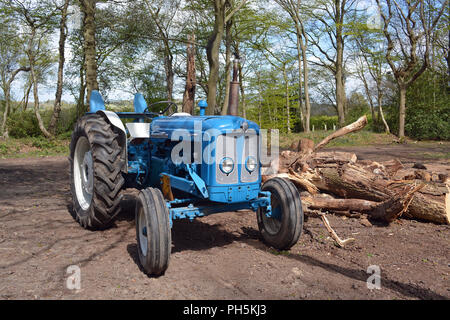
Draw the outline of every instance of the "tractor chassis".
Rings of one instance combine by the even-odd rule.
[[[194,205],[194,199],[175,199],[172,201],[167,201],[166,204],[169,210],[170,216],[170,222],[172,227],[172,220],[189,218],[191,221],[197,217],[201,217],[216,213],[227,212],[231,212],[246,209],[256,211],[260,208],[262,209],[267,217],[271,217],[272,210],[270,203],[270,192],[264,191],[260,191],[258,198],[251,200],[242,202],[225,204],[213,202],[203,202],[198,205]],[[188,203],[190,203],[186,206],[181,206]]]

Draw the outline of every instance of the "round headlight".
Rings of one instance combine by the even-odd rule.
[[[223,173],[228,174],[232,172],[234,168],[234,162],[231,158],[227,157],[226,157],[222,159],[219,165],[220,169]]]
[[[250,155],[247,159],[245,164],[246,168],[249,172],[253,172],[256,169],[257,165],[257,161],[255,157],[251,156]]]

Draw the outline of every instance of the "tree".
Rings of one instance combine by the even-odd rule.
[[[97,77],[97,73],[96,44],[95,38],[96,32],[95,14],[96,10],[96,4],[97,0],[79,0],[80,9],[83,14],[83,41],[84,39],[83,47],[85,70],[85,77],[87,93],[86,99],[89,106],[90,97],[92,90],[99,90],[99,86]]]
[[[387,69],[385,65],[384,52],[382,45],[382,33],[380,29],[370,27],[366,24],[360,28],[359,32],[355,33],[354,42],[355,45],[353,54],[354,58],[356,75],[362,82],[370,107],[372,115],[372,121],[376,124],[382,122],[386,133],[390,133],[390,129],[384,115],[382,103],[384,94],[383,81]],[[377,116],[375,113],[375,104],[372,97],[372,92],[369,84],[370,79],[375,83],[376,99],[375,98],[378,111]]]
[[[209,74],[207,88],[208,86],[207,93],[208,95],[207,100],[208,106],[206,110],[206,114],[214,114],[216,107],[216,103],[217,85],[219,77],[219,52],[224,33],[225,27],[227,23],[236,13],[240,8],[246,4],[247,0],[242,0],[236,5],[233,0],[211,0],[213,1],[215,16],[213,31],[208,41],[207,48],[206,48],[209,67]],[[225,12],[227,8],[230,8],[229,13]]]
[[[191,114],[193,114],[195,103],[196,76],[195,63],[195,35],[193,34],[189,37],[189,41],[187,47],[186,70],[187,68],[185,91],[184,90],[183,100],[182,111]]]
[[[174,28],[174,18],[178,11],[181,3],[179,0],[152,1],[146,0],[146,4],[152,20],[155,24],[162,44],[163,50],[164,64],[166,76],[167,98],[170,102],[173,97],[174,74],[173,67],[173,58],[171,39],[171,33]]]
[[[399,92],[399,127],[398,136],[402,139],[405,135],[406,101],[406,93],[408,88],[419,78],[429,65],[429,55],[431,35],[448,4],[448,0],[444,1],[434,8],[430,5],[426,6],[425,0],[418,0],[414,1],[404,0],[385,0],[385,9],[383,6],[381,0],[376,0],[384,23],[383,32],[387,42],[386,52],[385,56],[396,80]]]
[[[0,18],[2,22],[0,25],[0,69],[1,85],[5,102],[5,107],[1,124],[0,133],[4,138],[9,138],[8,129],[6,124],[8,116],[11,110],[11,85],[20,72],[27,72],[31,70],[26,64],[26,60],[22,50],[23,42],[17,31],[17,28],[13,27],[17,22],[11,14],[10,10],[2,0],[0,10]]]
[[[56,132],[56,126],[59,119],[60,114],[61,110],[61,101],[63,82],[63,74],[65,58],[65,43],[67,35],[67,28],[66,24],[69,4],[69,0],[64,0],[64,3],[61,9],[61,15],[59,29],[60,33],[59,44],[59,55],[57,85],[55,96],[54,109],[50,122],[49,127],[49,131],[53,136]]]
[[[334,76],[335,80],[335,91],[339,125],[342,126],[345,124],[345,103],[346,99],[345,88],[345,83],[346,73],[344,60],[345,44],[351,32],[348,30],[352,28],[352,18],[354,18],[355,10],[354,5],[356,0],[318,0],[311,7],[308,12],[312,21],[308,34],[310,42],[317,50],[317,55],[314,50],[309,51],[315,59],[312,63],[320,65],[330,70]]]
[[[300,14],[302,0],[275,0],[289,15],[294,23],[295,29],[298,66],[299,80],[299,97],[298,102],[304,130],[306,132],[310,132],[310,123],[311,107],[309,93],[309,86],[308,63],[306,55],[307,53],[308,40],[304,26],[303,18]],[[303,100],[302,77],[303,76],[305,107],[303,107]],[[302,74],[302,62],[303,64],[303,75]]]
[[[46,128],[39,111],[38,74],[36,68],[40,54],[47,44],[46,37],[53,28],[56,22],[55,18],[59,9],[58,7],[54,7],[54,3],[43,1],[39,3],[35,3],[32,1],[24,1],[14,0],[12,4],[12,8],[19,17],[28,30],[25,32],[26,42],[25,52],[28,60],[33,87],[34,107],[34,112],[40,129],[46,138],[50,138],[52,135]]]

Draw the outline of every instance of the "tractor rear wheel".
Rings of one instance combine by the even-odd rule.
[[[270,217],[267,217],[264,211],[260,208],[257,213],[258,226],[263,239],[265,243],[279,250],[286,250],[292,247],[298,240],[301,234],[303,226],[303,213],[299,191],[297,189],[291,181],[281,178],[272,178],[264,183],[262,190],[271,192],[271,202],[272,212]]]
[[[163,274],[168,267],[171,253],[171,232],[169,216],[169,211],[163,196],[159,189],[151,188],[141,190],[137,199],[135,217],[137,243],[139,259],[145,273],[151,276],[159,276]]]
[[[71,190],[73,202],[73,216],[85,228],[95,230],[104,229],[110,226],[120,209],[121,191],[124,184],[124,178],[121,173],[125,163],[123,156],[123,147],[119,142],[119,134],[100,114],[90,114],[82,117],[76,124],[72,136],[70,147],[70,170]]]

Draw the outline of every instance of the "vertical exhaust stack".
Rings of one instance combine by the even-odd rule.
[[[235,58],[233,62],[233,77],[231,83],[230,81],[230,86],[228,110],[228,115],[232,115],[236,116],[238,115],[239,95],[239,90],[238,71],[239,57],[235,55]]]

